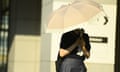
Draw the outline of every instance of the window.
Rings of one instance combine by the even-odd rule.
[[[7,60],[8,46],[7,47],[8,40],[8,35],[9,21],[9,0],[0,0],[0,72],[6,72],[7,71],[6,67],[7,69]]]

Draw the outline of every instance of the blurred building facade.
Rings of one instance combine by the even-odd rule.
[[[54,38],[55,35],[48,33],[45,32],[46,27],[47,23],[47,19],[48,15],[52,12],[53,8],[53,3],[56,1],[60,1],[58,0],[0,0],[1,1],[0,4],[0,72],[55,72],[55,65],[51,55],[52,55],[53,49],[51,48],[53,45],[53,41],[58,38]],[[114,72],[114,65],[112,62],[111,64],[107,63],[91,63],[87,62],[88,72]],[[103,0],[100,1],[100,3],[107,4],[111,4],[115,5],[116,3],[116,1],[108,0],[101,1]],[[65,0],[66,3],[69,0]],[[117,67],[120,65],[116,65],[116,69]],[[118,64],[118,60],[116,60],[117,62]],[[118,36],[115,37],[119,37],[119,34]],[[118,30],[117,30],[118,32],[120,31]],[[118,72],[120,71],[115,71]],[[4,9],[4,13],[3,11]],[[119,27],[118,25],[117,27]],[[118,45],[117,47],[119,47]]]

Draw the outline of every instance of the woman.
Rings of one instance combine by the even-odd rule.
[[[57,58],[62,60],[60,68],[60,72],[86,72],[87,70],[84,63],[85,58],[89,58],[90,54],[90,47],[89,38],[88,34],[84,33],[84,30],[82,29],[76,29],[74,30],[63,34],[61,40],[60,44],[60,48],[58,56],[59,57]],[[83,55],[81,56],[77,54],[79,51],[83,51]]]

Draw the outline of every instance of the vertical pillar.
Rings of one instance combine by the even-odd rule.
[[[41,30],[41,48],[40,52],[41,50],[40,55],[41,55],[40,58],[41,59],[40,62],[41,60],[40,65],[40,72],[51,72],[51,67],[50,66],[51,62],[50,62],[51,48],[51,34],[47,33],[46,34],[47,20],[48,16],[51,12],[52,10],[53,0],[42,0],[42,18],[40,19],[42,19],[41,23],[42,21]]]

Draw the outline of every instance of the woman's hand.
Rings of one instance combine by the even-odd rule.
[[[89,53],[85,47],[84,45],[82,48],[83,52],[87,59],[88,58],[90,57],[90,51]]]

